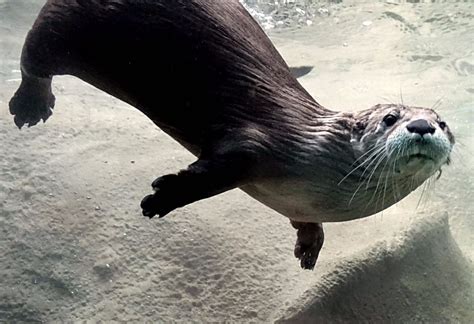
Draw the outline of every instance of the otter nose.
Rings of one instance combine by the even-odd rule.
[[[434,134],[435,130],[436,130],[435,127],[431,126],[425,119],[419,119],[411,122],[406,126],[408,131],[412,133],[417,133],[422,136],[427,133]]]

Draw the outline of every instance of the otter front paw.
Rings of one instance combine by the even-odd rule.
[[[23,125],[28,124],[28,127],[34,126],[42,119],[44,123],[52,114],[52,109],[54,108],[55,98],[51,91],[51,79],[42,79],[25,77],[21,85],[10,101],[9,106],[10,113],[14,116],[14,121],[17,127],[21,128]]]
[[[159,218],[163,217],[174,209],[180,206],[178,199],[179,191],[178,184],[179,180],[178,175],[172,174],[170,175],[166,175],[158,178],[153,182],[152,186],[155,191],[154,193],[145,197],[144,198],[141,203],[142,212],[144,216],[151,218],[158,214]]]
[[[143,215],[151,218],[156,215],[163,216],[175,209],[202,199],[208,198],[236,187],[245,181],[247,170],[251,162],[244,156],[236,157],[232,155],[227,156],[219,154],[219,158],[211,159],[200,159],[187,167],[176,174],[170,174],[158,178],[151,184],[155,192],[151,195],[146,196],[142,201],[141,206],[143,210]]]

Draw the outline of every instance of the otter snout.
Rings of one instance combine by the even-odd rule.
[[[418,119],[413,121],[412,121],[406,125],[407,130],[411,133],[416,133],[423,137],[423,135],[428,134],[434,134],[436,129],[436,128],[431,125],[427,120],[423,119]]]

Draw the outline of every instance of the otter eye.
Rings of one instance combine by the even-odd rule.
[[[389,127],[395,124],[398,119],[398,117],[392,114],[388,114],[383,118],[383,122]]]
[[[447,124],[444,122],[442,121],[438,123],[440,128],[443,130],[446,128]]]

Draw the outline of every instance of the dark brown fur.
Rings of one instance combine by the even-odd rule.
[[[247,128],[258,120],[272,127],[280,125],[286,117],[304,118],[309,114],[314,114],[319,107],[291,74],[288,67],[264,33],[242,6],[236,1],[178,0],[174,1],[84,0],[68,1],[50,0],[42,10],[26,42],[22,63],[25,71],[36,76],[47,77],[58,74],[72,74],[137,107],[168,133],[199,150],[238,129]]]

